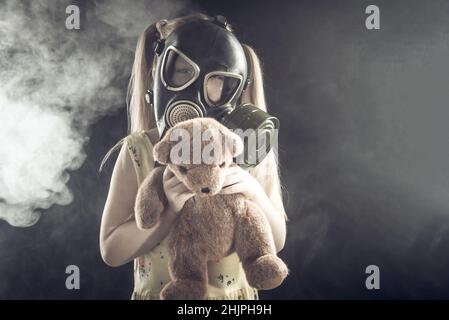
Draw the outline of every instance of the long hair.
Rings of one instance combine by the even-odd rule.
[[[143,130],[147,131],[156,127],[156,122],[154,116],[154,110],[146,102],[144,97],[146,89],[152,87],[154,82],[154,77],[157,59],[152,48],[153,43],[159,38],[165,38],[174,30],[187,22],[201,20],[211,20],[212,18],[204,14],[197,13],[169,20],[162,20],[148,26],[140,35],[137,43],[132,71],[127,92],[127,96],[128,134],[132,134]],[[260,183],[269,197],[278,205],[277,209],[283,213],[285,220],[288,220],[283,206],[281,186],[279,174],[279,167],[275,154],[272,150],[263,161],[257,166],[249,171]],[[264,111],[267,111],[263,85],[263,77],[259,59],[253,48],[246,44],[241,43],[248,60],[249,67],[251,71],[252,78],[250,83],[244,92],[241,99],[241,103],[251,103]],[[102,160],[99,171],[101,171],[104,165],[109,158],[124,142],[126,138],[125,136],[111,148]],[[232,32],[232,26],[227,23],[227,29]]]

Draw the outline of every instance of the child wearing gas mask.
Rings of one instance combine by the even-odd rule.
[[[138,229],[134,216],[134,204],[139,185],[156,164],[152,158],[152,146],[165,134],[166,130],[180,121],[198,117],[213,117],[230,128],[245,127],[277,129],[278,121],[266,113],[261,70],[257,56],[251,48],[237,40],[225,18],[220,16],[213,18],[199,13],[167,21],[163,20],[149,26],[140,36],[138,41],[129,89],[128,114],[130,134],[118,142],[103,159],[100,169],[111,154],[121,146],[120,152],[114,167],[109,191],[102,218],[100,234],[100,248],[103,259],[109,266],[120,266],[134,259],[134,289],[131,299],[158,299],[160,291],[170,279],[168,271],[166,237],[184,203],[194,195],[169,169],[165,170],[163,183],[169,206],[163,213],[159,225],[144,231]],[[242,193],[260,207],[269,222],[277,252],[281,250],[285,244],[287,218],[283,205],[277,164],[274,151],[264,150],[263,162],[231,167],[225,181],[222,194]],[[207,299],[258,299],[258,291],[249,285],[237,254],[233,253],[219,261],[209,261],[207,268]]]

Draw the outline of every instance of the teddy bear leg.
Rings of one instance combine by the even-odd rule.
[[[194,255],[187,250],[182,252],[179,251],[169,257],[169,268],[172,279],[162,290],[159,297],[164,300],[200,300],[205,299],[207,287],[207,262],[205,258]]]
[[[240,217],[237,226],[235,244],[236,251],[240,258],[249,284],[254,287],[261,290],[267,290],[272,289],[280,285],[288,274],[288,269],[284,262],[278,257],[277,257],[270,227],[265,217],[256,205],[248,202],[247,212]]]

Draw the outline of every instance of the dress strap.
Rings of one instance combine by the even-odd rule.
[[[138,131],[140,132],[133,133],[127,136],[125,140],[126,146],[132,160],[137,177],[138,185],[142,184],[141,183],[154,167],[153,151],[153,147],[148,136],[145,131]]]

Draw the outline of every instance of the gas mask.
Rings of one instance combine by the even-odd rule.
[[[276,136],[279,125],[279,120],[253,105],[249,104],[239,105],[242,93],[249,84],[249,72],[245,51],[233,33],[226,29],[226,19],[220,15],[212,20],[204,20],[188,22],[175,29],[166,39],[158,39],[154,46],[154,50],[158,57],[154,82],[153,90],[147,90],[146,100],[153,105],[159,136],[163,136],[169,128],[182,121],[198,117],[212,117],[242,137],[245,146],[242,160],[239,164],[245,168],[253,167],[260,163],[270,150]],[[248,137],[246,129],[253,129]]]

